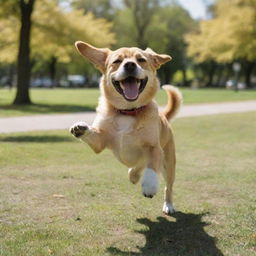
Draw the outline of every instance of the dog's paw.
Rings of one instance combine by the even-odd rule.
[[[153,169],[149,168],[147,168],[144,173],[144,175],[142,181],[142,192],[145,197],[151,198],[157,193],[159,186],[159,179],[157,174]]]
[[[134,184],[138,183],[139,179],[140,179],[141,175],[140,171],[139,171],[134,168],[129,168],[128,173],[130,182]]]
[[[164,202],[163,209],[162,210],[164,214],[169,215],[175,213],[176,211],[173,205],[171,204],[173,203],[170,203]]]
[[[84,122],[79,122],[75,123],[75,124],[71,126],[70,130],[71,134],[78,138],[85,134],[86,132],[86,130],[87,132],[89,128],[88,125]]]

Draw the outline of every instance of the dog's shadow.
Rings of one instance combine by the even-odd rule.
[[[208,213],[198,214],[177,212],[171,216],[175,218],[175,220],[171,221],[164,217],[158,217],[156,221],[152,221],[146,218],[137,219],[137,222],[149,227],[137,232],[145,236],[146,242],[143,247],[137,247],[136,252],[123,251],[115,247],[110,247],[106,250],[112,255],[119,255],[124,256],[128,255],[145,256],[183,256],[223,256],[222,252],[217,247],[215,238],[210,236],[204,229],[208,224],[202,221],[202,217]]]

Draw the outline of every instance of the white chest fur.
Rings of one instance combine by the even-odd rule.
[[[134,129],[135,119],[134,117],[130,116],[126,116],[122,115],[124,116],[119,116],[115,118],[115,125],[118,132],[119,133],[123,133],[125,134],[130,132]]]

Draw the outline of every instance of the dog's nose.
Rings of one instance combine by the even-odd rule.
[[[124,67],[127,72],[131,73],[135,71],[136,67],[136,63],[132,62],[128,62],[126,63],[125,63]]]

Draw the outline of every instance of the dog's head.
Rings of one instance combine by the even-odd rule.
[[[151,101],[158,89],[159,85],[156,75],[156,70],[163,64],[171,59],[171,56],[156,53],[150,49],[142,50],[138,48],[123,48],[113,51],[106,48],[96,48],[86,43],[80,41],[75,44],[80,54],[88,59],[101,71],[103,75],[101,83],[101,88],[106,98],[115,108],[122,109],[136,108],[147,104]]]

